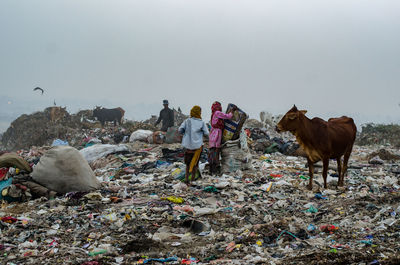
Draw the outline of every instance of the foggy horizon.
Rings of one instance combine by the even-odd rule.
[[[400,123],[400,48],[400,2],[394,0],[378,1],[344,1],[324,2],[313,0],[249,1],[153,1],[99,0],[75,1],[25,0],[17,1],[5,0],[0,3],[0,17],[2,41],[0,45],[0,132],[4,132],[12,121],[21,115],[43,110],[56,102],[58,106],[66,106],[69,113],[75,113],[80,109],[91,109],[97,105],[125,108],[127,119],[144,120],[160,113],[163,99],[168,99],[171,107],[187,113],[194,104],[203,108],[203,120],[209,121],[211,104],[216,100],[221,101],[225,110],[227,103],[235,103],[252,118],[259,119],[259,112],[264,110],[274,114],[283,114],[295,104],[301,109],[308,110],[307,117],[327,118],[345,115],[353,117],[357,125],[369,122],[380,123]],[[38,86],[44,89],[44,95],[32,89]]]

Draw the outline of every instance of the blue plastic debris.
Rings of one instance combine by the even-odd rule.
[[[168,161],[157,160],[156,163],[156,168],[166,167],[170,165],[172,163],[166,162]]]
[[[309,224],[307,228],[307,231],[312,231],[316,230],[316,228],[313,224]]]
[[[145,259],[143,262],[143,264],[145,264],[153,261],[162,262],[162,263],[167,262],[177,261],[179,259],[176,257],[170,257],[168,258],[163,259],[161,258],[153,258]]]
[[[68,141],[64,141],[60,139],[55,139],[52,144],[52,146],[67,146],[69,145]]]
[[[360,243],[362,243],[366,245],[372,245],[372,240],[361,240]]]
[[[315,196],[315,198],[320,199],[328,200],[326,199],[328,199],[327,196],[324,196],[320,193],[316,193]]]

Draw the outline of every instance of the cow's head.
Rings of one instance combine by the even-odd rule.
[[[276,127],[276,131],[279,132],[289,131],[292,132],[296,130],[299,126],[300,121],[299,117],[303,115],[308,111],[304,110],[298,110],[296,106],[294,105],[283,117],[279,122]]]

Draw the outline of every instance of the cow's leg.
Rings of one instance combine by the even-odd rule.
[[[308,158],[307,158],[309,170],[309,180],[308,189],[311,190],[312,190],[313,179],[314,167],[314,163]]]
[[[329,165],[329,160],[330,159],[327,158],[323,159],[323,174],[322,172],[324,183],[324,187],[326,190],[327,186],[327,173]]]
[[[339,181],[338,186],[344,186],[344,175],[346,174],[348,166],[348,162],[352,149],[352,147],[350,148],[345,152],[343,162],[343,166],[342,173],[340,179],[340,183]]]
[[[341,166],[341,157],[338,157],[337,160],[337,164],[338,170],[337,168],[338,178],[338,187],[341,179],[342,164]]]

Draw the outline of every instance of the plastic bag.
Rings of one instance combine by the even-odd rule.
[[[55,139],[52,144],[52,146],[67,146],[69,145],[68,141],[64,141],[60,139]]]
[[[113,153],[120,152],[129,151],[129,148],[125,145],[121,145],[101,144],[96,144],[82,149],[79,151],[83,156],[89,163]]]
[[[129,142],[140,141],[147,141],[148,137],[153,135],[153,132],[149,130],[145,130],[139,129],[141,130],[134,131],[131,135],[129,139]]]

